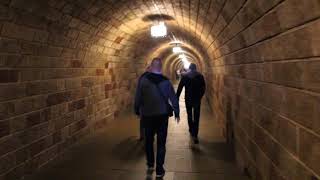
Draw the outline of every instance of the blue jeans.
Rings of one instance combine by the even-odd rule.
[[[144,118],[145,132],[146,137],[145,142],[147,164],[149,167],[153,167],[155,162],[154,153],[153,142],[154,144],[154,136],[157,135],[157,145],[156,166],[156,171],[160,173],[162,173],[163,170],[164,172],[163,165],[165,160],[166,148],[166,144],[168,125],[168,116],[153,116],[155,117],[150,117]]]

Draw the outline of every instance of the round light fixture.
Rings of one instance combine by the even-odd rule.
[[[181,47],[175,46],[177,47],[173,47],[172,51],[173,49],[173,53],[182,53],[183,51]]]
[[[165,22],[159,22],[159,24],[155,25],[154,24],[151,28],[151,36],[157,38],[161,37],[165,37],[167,34],[167,28],[165,24],[163,23]]]

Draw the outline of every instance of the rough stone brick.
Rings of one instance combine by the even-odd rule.
[[[13,102],[7,102],[3,103],[0,103],[0,120],[7,118],[13,115],[15,111],[15,107]]]
[[[125,37],[117,37],[114,41],[115,43],[120,44],[124,38]]]
[[[73,111],[78,110],[84,108],[86,104],[84,99],[80,99],[82,100],[78,100],[73,102],[69,104],[69,111]]]
[[[0,159],[0,174],[2,174],[6,172],[15,166],[15,156],[13,154],[9,154],[5,156]]]
[[[58,57],[62,54],[63,48],[59,47],[46,46],[42,46],[38,49],[40,50],[38,51],[40,56],[54,57]]]
[[[302,77],[303,86],[307,89],[314,90],[312,91],[320,92],[320,62],[318,61],[313,61],[315,62],[311,62],[305,63],[307,62],[301,63],[301,64],[303,72],[303,79]]]
[[[136,15],[142,16],[149,11],[152,4],[129,4],[135,7],[117,12],[117,6],[122,4],[106,2],[52,0],[48,1],[34,0],[1,0],[0,5],[0,37],[0,67],[12,71],[19,71],[20,77],[11,79],[0,72],[0,80],[7,84],[0,84],[0,119],[10,120],[10,128],[15,138],[10,140],[11,135],[0,138],[0,156],[12,151],[20,150],[22,145],[28,148],[26,153],[39,156],[30,157],[26,164],[26,156],[22,150],[19,160],[6,179],[19,179],[13,174],[21,174],[34,171],[49,160],[55,149],[48,146],[60,141],[56,151],[61,152],[87,134],[89,129],[102,128],[108,123],[109,115],[114,119],[130,102],[135,85],[137,75],[143,72],[147,63],[144,59],[153,53],[169,58],[169,51],[158,47],[166,41],[150,41],[141,30],[143,23],[135,23],[132,30],[129,22],[135,22]],[[306,169],[313,168],[313,162],[304,156],[300,159],[307,167],[302,166],[292,155],[296,155],[297,135],[302,139],[310,136],[299,132],[305,129],[317,138],[320,131],[319,115],[320,101],[318,97],[319,90],[318,65],[316,57],[320,55],[319,44],[319,0],[300,1],[296,0],[229,1],[221,0],[214,2],[200,1],[201,8],[197,8],[197,1],[183,2],[173,5],[173,10],[169,1],[165,1],[163,12],[176,14],[175,21],[180,25],[173,29],[189,46],[199,61],[199,69],[205,71],[208,86],[207,95],[217,122],[224,124],[228,114],[236,124],[237,140],[241,141],[241,149],[236,149],[237,154],[247,166],[253,178],[281,180],[287,179],[298,180],[310,179],[312,174]],[[164,66],[169,76],[174,66],[173,61]],[[318,142],[308,140],[305,145],[311,147]],[[48,136],[43,144],[36,144],[43,136]],[[184,17],[185,10],[191,14]],[[13,99],[18,99],[11,102],[1,102]],[[57,137],[50,136],[58,131]],[[65,92],[67,88],[73,92]]]
[[[35,113],[28,114],[26,118],[26,124],[27,128],[37,125],[41,123],[41,113],[39,112],[33,112]]]
[[[82,80],[82,87],[92,87],[94,84],[94,79],[92,78],[85,78],[83,79]]]
[[[5,37],[21,39],[29,41],[32,41],[35,33],[36,32],[32,29],[24,26],[20,26],[12,23],[5,23],[2,29],[1,35],[5,36]]]
[[[31,82],[26,84],[26,87],[27,95],[36,95],[41,94],[52,93],[58,91],[64,90],[64,87],[60,85],[61,81],[57,80],[51,80],[49,81],[45,81]],[[63,81],[62,83],[64,83]]]
[[[47,105],[50,106],[59,104],[65,102],[69,101],[71,96],[71,92],[60,92],[62,93],[57,93],[49,95],[47,99]]]
[[[0,5],[0,20],[8,20],[6,21],[12,20],[12,19],[14,16],[13,12],[7,8],[5,7],[7,6]]]
[[[6,120],[2,121],[0,121],[0,138],[1,138],[10,134],[10,121]]]
[[[12,39],[8,39],[0,37],[0,52],[9,53],[19,53],[21,50],[21,44],[16,40]]]
[[[25,96],[25,85],[21,84],[8,84],[6,85],[0,85],[0,101],[3,101],[13,99],[20,98]]]
[[[19,81],[19,71],[15,70],[0,70],[0,83],[4,83],[17,82]]]
[[[279,128],[278,133],[276,137],[277,140],[279,140],[279,143],[283,145],[287,150],[296,155],[297,153],[297,145],[298,141],[297,136],[297,126],[287,120],[280,117],[278,117],[274,120],[279,122]]]
[[[45,96],[33,96],[35,97],[31,97],[25,98],[21,100],[15,102],[15,114],[21,114],[29,112],[38,110],[46,107],[47,106],[46,101],[47,97]]]
[[[105,74],[105,70],[103,69],[96,69],[96,75],[99,76],[103,76]]]
[[[301,81],[303,76],[303,72],[302,68],[299,63],[274,63],[272,66],[272,70],[273,82],[275,82],[281,84],[285,84],[291,86],[297,87],[301,87]]]
[[[21,54],[26,55],[37,55],[38,53],[39,48],[39,44],[26,42],[23,42],[21,46],[22,47],[21,50]]]
[[[317,136],[303,129],[300,129],[300,141],[299,158],[311,168],[318,174],[320,173],[320,166],[318,162],[319,162],[320,156],[319,152],[320,146],[320,138]]]
[[[282,113],[286,115],[289,118],[297,122],[303,126],[307,127],[312,129],[315,121],[317,121],[316,119],[315,108],[316,102],[318,98],[314,96],[304,93],[300,91],[291,91],[291,90],[286,92],[286,100],[282,108]]]
[[[29,150],[31,157],[36,155],[38,154],[46,148],[45,139],[41,139],[38,141],[33,143],[29,146]]]
[[[80,78],[74,78],[70,79],[66,79],[66,89],[73,89],[80,88],[82,87],[82,83]]]
[[[279,18],[281,22],[281,26],[283,29],[287,29],[301,24],[317,17],[320,15],[319,9],[320,7],[319,2],[316,0],[312,0],[302,3],[298,0],[290,0],[282,4],[282,5],[277,12],[277,14],[282,18]],[[304,13],[307,12],[309,13]]]
[[[26,126],[27,127],[26,123],[26,119],[25,116],[18,116],[20,117],[16,117],[9,120],[10,122],[10,132],[13,133],[20,132],[24,130],[25,130]]]
[[[78,68],[83,67],[82,62],[78,60],[75,60],[71,61],[71,67],[76,68]]]
[[[34,39],[34,41],[43,43],[47,42],[49,35],[49,33],[44,31],[36,31],[34,37],[33,41]]]
[[[29,69],[27,70],[21,70],[21,81],[32,81],[41,80],[41,71],[36,69],[37,70]]]
[[[73,135],[74,134],[86,126],[86,122],[85,120],[81,120],[81,121],[76,122],[72,124],[71,125],[70,130],[69,134],[70,132],[70,135]]]
[[[16,164],[20,164],[24,162],[29,158],[29,154],[27,150],[27,148],[22,148],[20,149],[13,154],[15,154]]]

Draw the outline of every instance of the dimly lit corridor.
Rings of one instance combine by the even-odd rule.
[[[40,173],[26,179],[35,180],[40,180],[45,179],[47,180],[92,179],[125,180],[148,180],[146,173],[146,166],[143,143],[138,141],[138,119],[131,115],[123,114],[118,120],[110,123],[106,131],[102,132],[97,136],[91,137],[73,148],[68,152],[57,162],[52,164]],[[183,112],[181,116],[184,120],[178,126],[172,117],[170,120],[167,148],[166,166],[167,172],[164,180],[195,180],[204,179],[247,180],[235,166],[233,157],[230,149],[222,137],[221,129],[214,120],[210,118],[211,114],[210,109],[203,109],[201,126],[200,145],[194,145],[189,137],[184,102],[181,101],[180,104]]]
[[[170,121],[168,145],[168,154],[165,165],[168,171],[164,179],[177,180],[245,179],[262,180],[320,180],[320,7],[320,0],[0,0],[0,180],[17,180],[25,178],[29,180],[102,179],[130,180],[145,179],[145,161],[141,143],[136,142],[138,134],[138,121],[133,112],[133,101],[138,78],[146,69],[153,57],[163,58],[163,73],[176,85],[176,72],[184,68],[189,63],[195,63],[206,80],[207,90],[204,98],[200,132],[200,145],[193,146],[186,131],[186,113],[182,103],[182,117],[180,126]],[[163,38],[152,28],[163,24],[168,29]]]

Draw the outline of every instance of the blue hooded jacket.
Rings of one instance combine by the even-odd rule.
[[[159,116],[164,115],[168,115],[168,110],[167,106],[168,101],[172,106],[174,110],[175,117],[179,117],[179,104],[173,87],[169,79],[164,76],[160,74],[150,73],[144,73],[139,79],[136,92],[134,108],[136,114],[145,117]],[[162,96],[159,91],[160,89],[163,95]],[[163,96],[166,98],[164,100]]]

